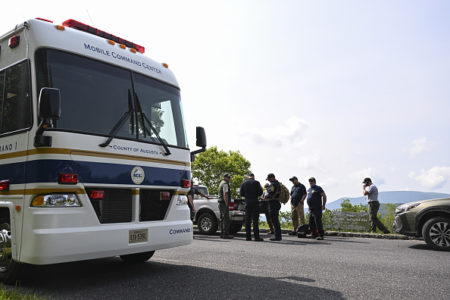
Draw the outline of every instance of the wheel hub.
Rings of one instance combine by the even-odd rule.
[[[207,218],[203,218],[201,224],[201,226],[204,231],[208,231],[211,228],[212,224],[211,220]]]
[[[450,224],[445,222],[438,222],[432,225],[429,232],[430,233],[430,237],[433,242],[434,243],[439,246],[446,247],[450,247]]]

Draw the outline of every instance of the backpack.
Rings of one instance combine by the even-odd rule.
[[[285,186],[280,182],[279,181],[280,188],[280,192],[278,196],[278,201],[279,199],[280,203],[286,204],[289,201],[290,193],[287,187]]]

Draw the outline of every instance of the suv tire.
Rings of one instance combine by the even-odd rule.
[[[445,250],[450,251],[450,219],[443,217],[436,217],[427,221],[424,225],[422,229],[422,234],[425,241],[428,245],[430,247],[437,250]]]
[[[210,212],[204,212],[198,217],[197,222],[198,229],[201,234],[207,235],[211,235],[217,232],[218,226],[218,221],[214,214]]]
[[[132,254],[119,256],[125,262],[131,264],[137,264],[144,263],[152,257],[155,252],[156,251],[149,251],[151,252],[147,252]]]

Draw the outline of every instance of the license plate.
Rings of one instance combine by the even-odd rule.
[[[147,242],[148,238],[148,230],[146,229],[142,229],[144,230],[130,230],[129,233],[129,242],[130,244],[135,243]]]

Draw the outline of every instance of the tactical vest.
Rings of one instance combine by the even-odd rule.
[[[232,201],[231,200],[231,193],[230,186],[228,182],[224,180],[223,179],[219,186],[219,192],[218,190],[219,196],[220,201],[225,201],[224,198],[224,194],[223,189],[224,185],[227,185],[228,187],[228,202]]]

